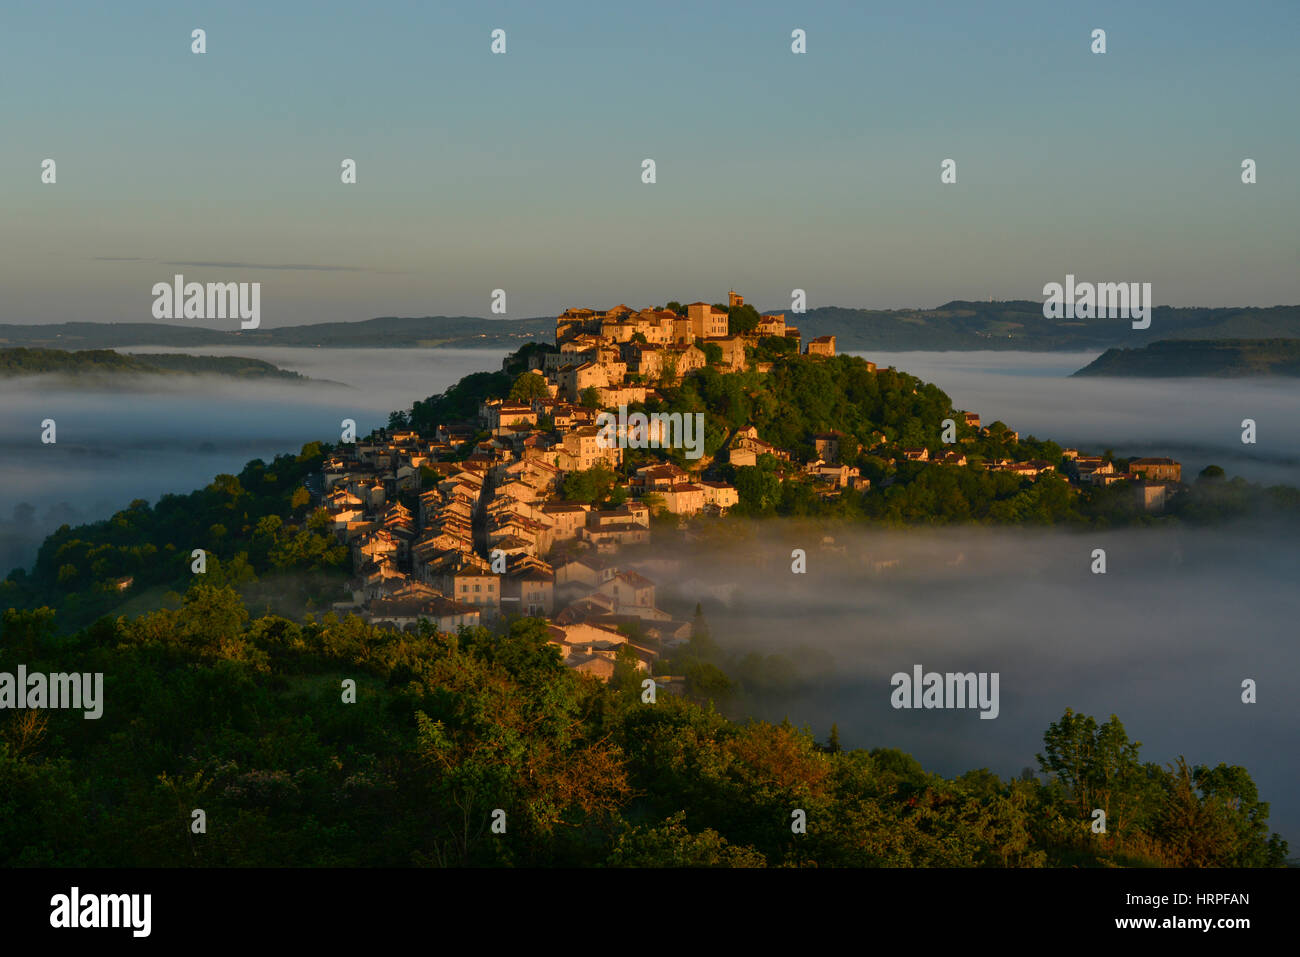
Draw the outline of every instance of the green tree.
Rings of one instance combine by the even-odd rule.
[[[739,306],[735,306],[727,308],[728,316],[728,329],[729,335],[739,335],[751,333],[756,329],[761,319],[761,314],[751,305],[746,304]]]
[[[737,490],[741,510],[751,515],[761,515],[773,512],[781,499],[781,481],[775,473],[771,456],[763,456],[757,465],[737,468],[734,483]]]
[[[1285,865],[1289,846],[1278,834],[1268,834],[1269,803],[1259,800],[1257,788],[1247,770],[1241,766],[1220,764],[1215,767],[1196,766],[1190,776],[1202,796],[1202,803],[1210,808],[1215,816],[1225,821],[1232,836],[1230,851],[1222,862],[1222,866],[1245,867],[1277,867]],[[1178,775],[1182,775],[1187,769],[1180,757]]]
[[[664,868],[699,867],[753,868],[766,867],[766,860],[760,852],[751,847],[733,845],[711,827],[693,835],[685,825],[685,812],[679,812],[658,826],[641,826],[631,829],[621,836],[607,863],[614,867]]]
[[[618,648],[615,654],[615,664],[613,673],[610,680],[610,688],[629,696],[639,696],[644,675],[639,669],[639,658],[629,644],[624,644]]]
[[[1093,810],[1099,808],[1106,812],[1108,830],[1120,831],[1144,805],[1149,807],[1154,795],[1143,784],[1144,771],[1138,759],[1141,742],[1130,741],[1119,719],[1114,715],[1100,727],[1094,718],[1067,709],[1060,721],[1052,723],[1044,736],[1045,753],[1037,756],[1041,770],[1055,776],[1071,799],[1081,818],[1090,818]]]
[[[32,610],[8,608],[3,613],[3,629],[0,633],[0,649],[21,660],[32,660],[43,651],[43,647],[55,634],[55,610],[43,606]]]
[[[610,494],[618,476],[606,466],[597,464],[594,468],[567,473],[561,483],[560,490],[561,497],[568,501],[596,504],[606,499]]]
[[[184,604],[175,621],[175,635],[184,646],[203,657],[242,659],[245,646],[243,635],[244,626],[248,619],[248,612],[236,591],[229,587],[217,587],[197,579],[184,596]]]
[[[534,371],[527,371],[520,374],[515,380],[511,387],[509,394],[509,400],[520,402],[530,402],[534,399],[543,399],[548,398],[549,394],[544,376]]]

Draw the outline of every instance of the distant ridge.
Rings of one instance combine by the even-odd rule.
[[[207,327],[169,323],[113,323],[73,322],[44,325],[0,324],[0,346],[37,346],[70,349],[111,348],[126,346],[159,345],[183,347],[222,345],[244,345],[373,348],[428,346],[457,347],[516,347],[522,342],[541,336],[554,338],[554,318],[491,320],[475,317],[382,317],[362,321],[323,323],[251,330],[224,330]]]
[[[787,315],[787,320],[798,325],[805,340],[811,336],[836,335],[838,351],[967,351],[974,350],[1085,351],[1144,345],[1161,339],[1284,338],[1300,337],[1300,305],[1251,308],[1233,307],[1217,308],[1156,306],[1152,311],[1150,329],[1134,330],[1129,319],[1056,320],[1044,318],[1042,301],[1020,300],[990,302],[954,300],[932,310],[872,310],[831,307],[812,309],[800,316]]]
[[[1083,351],[1140,346],[1161,340],[1275,339],[1300,338],[1300,306],[1202,308],[1158,306],[1153,309],[1150,329],[1134,330],[1129,319],[1044,319],[1041,302],[1032,300],[988,301],[953,300],[933,310],[873,310],[823,306],[798,315],[781,306],[768,311],[787,313],[787,321],[798,325],[805,341],[816,336],[835,335],[839,351],[922,351],[955,350]],[[427,317],[382,317],[359,321],[312,324],[241,331],[176,324],[71,322],[47,325],[0,324],[0,346],[33,346],[79,349],[156,345],[183,347],[245,345],[345,348],[477,347],[514,349],[526,341],[554,341],[555,317],[513,319],[431,316]]]
[[[1272,339],[1163,340],[1135,349],[1109,349],[1086,367],[1077,371],[1074,376],[1157,377],[1197,377],[1300,376],[1300,338]]]
[[[91,385],[110,379],[183,375],[212,375],[245,379],[267,379],[319,384],[324,380],[314,380],[257,359],[243,357],[173,354],[124,354],[104,349],[71,351],[56,349],[12,347],[0,349],[0,379],[39,375],[67,376],[72,384]]]

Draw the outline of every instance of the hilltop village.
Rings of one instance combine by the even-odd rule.
[[[848,436],[832,431],[809,436],[814,458],[803,463],[789,450],[769,444],[752,424],[732,431],[719,454],[680,465],[665,459],[625,470],[623,444],[607,441],[597,423],[603,411],[645,403],[707,365],[721,372],[766,372],[785,355],[802,355],[817,361],[835,356],[835,337],[816,337],[803,346],[798,328],[787,324],[784,314],[758,314],[733,290],[726,306],[698,302],[638,310],[622,305],[604,311],[571,308],[556,319],[555,347],[531,353],[509,396],[482,401],[475,420],[439,423],[432,434],[390,428],[337,450],[324,461],[318,495],[337,537],[352,555],[351,598],[333,606],[377,625],[412,630],[424,618],[441,632],[523,616],[543,617],[568,666],[609,681],[619,659],[649,674],[655,660],[691,638],[693,623],[664,611],[644,560],[652,531],[697,516],[724,516],[739,500],[738,490],[718,475],[719,466],[752,467],[765,455],[814,482],[824,497],[867,492],[872,483],[841,459]],[[1135,459],[1119,471],[1110,460],[1066,449],[1060,461],[991,459],[978,464],[1033,480],[1062,467],[1074,487],[1134,481],[1144,508],[1157,511],[1182,478],[1179,464],[1168,459]],[[969,463],[959,441],[945,451],[890,445],[880,432],[872,434],[871,454],[885,459],[961,467]],[[610,504],[604,508],[564,498],[565,478],[604,468],[614,479]],[[986,434],[976,412],[958,413],[966,430]],[[655,676],[662,688],[680,692],[681,679]],[[998,424],[1001,441],[1016,445],[1020,436]]]

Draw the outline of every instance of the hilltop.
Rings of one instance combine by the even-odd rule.
[[[1300,338],[1271,339],[1164,340],[1136,349],[1109,349],[1087,366],[1075,372],[1074,376],[1160,377],[1191,377],[1300,376]]]

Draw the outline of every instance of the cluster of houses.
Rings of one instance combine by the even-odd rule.
[[[336,536],[350,547],[353,573],[346,586],[352,597],[334,604],[335,611],[356,613],[368,623],[412,631],[426,618],[439,632],[492,623],[516,615],[547,617],[552,638],[572,667],[608,680],[620,649],[626,648],[630,662],[647,672],[655,658],[691,637],[691,622],[676,620],[656,605],[656,584],[618,561],[622,546],[649,543],[650,507],[636,499],[605,510],[558,500],[557,489],[565,473],[584,466],[581,450],[560,441],[540,450],[521,433],[491,436],[460,461],[448,461],[455,448],[448,430],[440,428],[432,441],[414,432],[380,432],[329,457],[323,465],[321,501]],[[645,468],[638,475],[650,489],[662,479]],[[410,510],[399,500],[409,489],[419,506]],[[678,690],[673,679],[655,679],[669,690]]]
[[[784,313],[761,314],[756,327],[747,333],[730,333],[729,309],[744,305],[744,298],[733,290],[729,292],[728,308],[699,301],[683,306],[681,312],[664,309],[635,310],[623,304],[604,311],[580,308],[567,309],[557,320],[556,342],[559,352],[545,357],[541,372],[558,387],[559,395],[575,403],[587,388],[597,388],[602,408],[643,401],[656,383],[671,384],[707,364],[702,345],[719,349],[723,371],[740,371],[747,367],[747,351],[766,336],[791,340],[795,352],[801,344],[799,328],[787,325]],[[807,343],[806,355],[835,356],[835,336],[821,336]]]
[[[534,356],[529,371],[539,378],[528,399],[483,401],[475,421],[439,424],[432,436],[413,431],[382,431],[334,452],[322,466],[321,499],[335,535],[351,549],[350,598],[334,606],[379,626],[413,631],[424,618],[440,631],[497,622],[514,615],[544,617],[569,666],[608,680],[619,656],[647,672],[655,658],[690,638],[691,626],[656,607],[655,584],[619,559],[629,547],[649,544],[651,509],[681,516],[724,513],[739,501],[735,487],[664,461],[641,466],[622,484],[622,503],[605,509],[563,500],[560,489],[566,476],[604,465],[613,471],[623,464],[623,448],[601,439],[599,411],[654,398],[656,386],[671,385],[707,362],[701,344],[718,346],[725,369],[744,369],[748,349],[766,335],[801,341],[782,313],[764,315],[752,333],[729,335],[729,310],[697,301],[677,311],[616,307],[610,310],[570,309],[557,319],[556,351]],[[757,455],[770,449],[752,428],[737,434],[732,453]],[[808,354],[834,356],[834,336],[810,341]],[[847,488],[852,478],[835,469],[834,480]],[[728,306],[743,306],[743,297],[731,292]],[[655,679],[672,690],[677,679]]]
[[[1120,482],[1132,482],[1142,506],[1146,511],[1162,511],[1170,495],[1181,485],[1181,464],[1168,457],[1143,457],[1129,460],[1125,470],[1117,470],[1112,462],[1097,456],[1082,456],[1077,449],[1065,449],[1062,454],[1070,463],[1071,478],[1079,484],[1104,487]]]
[[[1130,460],[1126,469],[1120,470],[1100,456],[1087,456],[1072,448],[1063,450],[1064,474],[1076,487],[1103,487],[1120,482],[1132,482],[1140,504],[1146,511],[1161,511],[1181,482],[1181,464],[1171,458],[1147,457]],[[1059,464],[1040,459],[1019,461],[1006,458],[982,459],[980,463],[985,470],[1005,472],[1035,479],[1047,473],[1058,471]],[[960,467],[969,465],[968,457],[959,448],[932,455],[926,447],[904,447],[898,450],[897,459]],[[972,412],[964,412],[964,422],[984,436],[991,436],[990,429],[981,426],[980,415]],[[994,436],[1007,445],[1019,443],[1019,432],[1007,428]],[[883,442],[883,436],[876,432],[873,437]],[[822,455],[820,443],[817,452]]]
[[[797,352],[801,334],[779,314],[763,314],[753,332],[730,335],[727,309],[697,301],[675,311],[618,306],[610,310],[570,309],[557,318],[556,350],[532,355],[528,373],[539,377],[524,399],[490,399],[481,404],[475,421],[439,424],[432,434],[383,430],[334,452],[324,463],[319,497],[337,537],[351,549],[350,598],[334,606],[376,625],[412,631],[423,618],[444,633],[520,615],[544,617],[569,666],[608,681],[619,658],[647,672],[656,658],[691,637],[691,625],[657,608],[655,584],[623,560],[634,547],[649,544],[652,510],[679,516],[723,515],[738,502],[738,491],[702,462],[692,472],[665,460],[643,465],[619,483],[621,504],[605,508],[564,500],[560,490],[567,475],[603,466],[616,471],[623,463],[624,448],[601,438],[600,410],[646,401],[706,361],[703,347],[717,346],[725,369],[744,369],[753,356],[746,351],[765,335],[791,339]],[[790,452],[762,440],[752,425],[736,430],[724,446],[731,466],[755,465],[760,456],[773,455],[787,474],[800,469],[827,497],[871,487],[858,468],[841,463],[851,437],[835,431],[813,435],[814,460],[793,465]],[[1180,481],[1179,465],[1168,459],[1134,459],[1122,475],[1109,463],[1068,449],[1073,481],[1103,485],[1126,479],[1140,481],[1148,509],[1161,507],[1166,489]],[[887,451],[884,433],[874,432],[869,440],[886,455],[902,460],[961,466],[968,462],[960,448],[932,455],[925,447]],[[985,462],[986,467],[1036,477],[1057,467],[1052,462]],[[834,336],[810,340],[806,355],[834,356]],[[979,429],[979,415],[965,412],[966,425]],[[730,292],[729,307],[744,305],[743,296]]]

